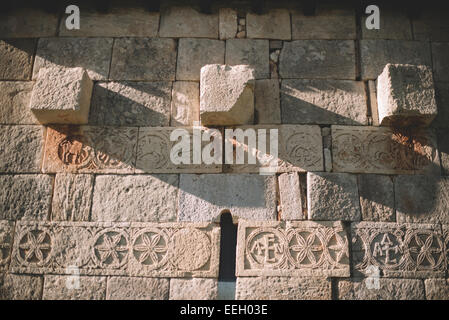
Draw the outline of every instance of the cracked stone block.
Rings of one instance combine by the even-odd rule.
[[[274,176],[264,176],[256,174],[205,174],[201,175],[185,174],[180,175],[179,192],[178,221],[211,221],[218,222],[223,211],[229,210],[236,221],[239,218],[262,220],[272,220],[276,219],[276,182]]]
[[[35,125],[0,125],[0,172],[11,173],[40,173],[42,154],[44,145],[45,133],[46,129],[44,127]]]
[[[419,40],[442,41],[449,41],[449,22],[447,18],[446,10],[436,10],[435,11],[436,7],[432,6],[431,7],[425,8],[423,7],[418,18],[412,20],[413,28],[413,32],[415,39]]]
[[[82,174],[58,173],[55,178],[54,190],[52,202],[52,220],[57,221],[89,221],[94,180],[94,175]]]
[[[169,279],[157,278],[127,277],[111,277],[108,281],[107,300],[168,300],[169,296]]]
[[[207,38],[212,38],[217,39],[219,34],[218,27],[219,23],[218,14],[215,13],[211,14],[203,14],[190,7],[172,6],[169,6],[161,8],[161,13],[159,35],[161,37],[186,38],[186,37]]]
[[[427,300],[449,300],[449,279],[428,279],[424,280],[426,295]]]
[[[231,38],[235,38],[237,31],[237,13],[234,9],[228,8],[219,8],[219,38],[222,40],[230,39]]]
[[[8,39],[6,40],[0,40],[0,79],[5,80],[28,80],[31,78],[33,58],[37,39]]]
[[[308,211],[308,218],[311,220],[334,220],[357,221],[361,220],[361,214],[356,175],[343,173],[307,172],[307,189]]]
[[[395,221],[395,212],[393,180],[389,176],[369,174],[362,174],[358,176],[358,187],[360,198],[360,202],[362,214],[362,220],[369,221],[378,221],[391,222]]]
[[[237,278],[236,295],[236,300],[331,300],[331,280],[324,277],[242,277]]]
[[[42,296],[43,280],[42,276],[7,274],[6,274],[2,277],[4,278],[0,277],[0,300],[40,300]]]
[[[211,64],[224,64],[225,47],[225,43],[224,41],[208,39],[183,38],[179,40],[177,60],[176,71],[176,80],[182,80],[199,81],[202,67]]]
[[[301,185],[301,181],[298,173],[294,172],[292,173],[284,173],[279,175],[278,179],[280,199],[281,212],[281,216],[282,220],[302,220],[306,219],[306,218],[303,206],[303,198],[304,186]]]
[[[270,276],[293,277],[312,277],[316,276],[331,277],[347,277],[350,273],[349,258],[348,235],[341,221],[335,222],[291,221],[287,222],[269,221],[245,221],[239,221],[238,228],[236,261],[236,276]]]
[[[394,184],[395,188],[395,197],[397,220],[398,222],[421,223],[434,223],[449,224],[449,178],[425,175],[415,175],[411,176],[405,175],[400,175],[395,178]]]
[[[14,221],[0,220],[0,272],[5,272],[8,268],[10,260],[11,249],[13,245]]]
[[[42,300],[104,300],[106,297],[106,277],[93,277],[81,276],[76,278],[72,275],[45,275]]]
[[[145,82],[121,81],[119,82],[97,82],[94,87],[92,97],[89,119],[89,124],[94,125],[121,126],[166,126],[169,124],[170,114],[171,91],[172,87],[171,82]]]
[[[383,4],[380,8],[380,29],[370,29],[366,28],[366,20],[369,15],[368,14],[361,16],[361,21],[362,39],[384,39],[407,40],[412,40],[412,32],[411,21],[407,14],[406,10],[402,11],[396,10],[384,6]]]
[[[82,68],[67,68],[52,67],[48,68],[40,68],[37,80],[34,84],[29,107],[40,123],[45,124],[53,123],[62,124],[87,124],[88,120],[90,107],[93,84],[86,71]]]
[[[277,39],[286,40],[291,40],[291,34],[290,15],[288,10],[284,9],[274,9],[265,14],[259,14],[247,13],[246,18],[246,30],[248,38]]]
[[[106,80],[108,76],[112,52],[113,38],[39,38],[33,72],[33,79],[36,79],[41,68],[60,67],[72,68],[81,67],[85,69],[92,80]]]
[[[255,117],[257,120],[256,122],[260,124],[281,124],[281,109],[280,105],[279,82],[277,79],[262,79],[260,80],[256,80],[254,93],[255,99],[254,103],[255,111]]]
[[[366,279],[355,278],[357,279],[345,280],[340,280],[338,283],[338,299],[341,300],[425,300],[424,285],[422,280],[414,279],[389,279],[383,278],[377,279],[378,283],[374,283],[373,279],[365,278]]]
[[[95,188],[93,196],[92,217],[92,221],[106,221],[161,222],[176,221],[177,214],[178,182],[178,175],[102,175],[95,178]]]
[[[216,300],[218,296],[218,283],[217,279],[197,278],[190,279],[170,279],[170,291],[169,300]]]
[[[177,81],[173,83],[171,106],[171,115],[170,122],[171,126],[193,126],[195,121],[199,121],[200,101],[200,87],[198,82],[182,81]]]
[[[442,42],[432,42],[432,55],[435,81],[445,81],[445,82],[449,81],[449,64],[447,60],[449,53],[449,44]]]
[[[231,66],[214,64],[216,65],[207,65],[201,68],[200,95],[200,117],[202,125],[229,125],[252,124],[254,120],[254,89],[255,85],[254,76],[254,69],[247,65],[243,65]]]
[[[175,79],[176,56],[176,41],[173,39],[149,38],[117,38],[114,43],[110,74],[109,78],[113,80],[154,81],[171,81]]]
[[[279,73],[282,78],[299,78],[340,79],[355,80],[356,76],[355,49],[354,41],[346,40],[296,40],[298,41],[285,42],[280,56]]]
[[[377,100],[379,120],[382,126],[400,127],[415,126],[428,126],[433,120],[437,114],[437,110],[434,85],[431,68],[426,66],[422,66],[391,64],[387,64],[377,80]]]
[[[281,88],[281,93],[282,123],[321,124],[367,125],[367,101],[366,101],[364,84],[358,81],[340,80],[323,80],[319,79],[315,80],[288,79],[282,81]]]
[[[362,80],[376,79],[382,72],[386,64],[399,64],[422,65],[431,66],[431,55],[429,42],[419,41],[397,40],[376,40],[367,39],[363,40],[360,40],[361,60],[361,74]]]
[[[57,35],[59,13],[50,13],[33,7],[31,8],[22,8],[11,11],[6,11],[0,15],[0,33],[2,38],[32,38],[51,37]]]
[[[254,75],[256,79],[270,78],[269,59],[269,40],[255,39],[227,39],[226,44],[225,65],[248,65],[254,69]]]
[[[29,108],[28,108],[33,87],[33,82],[13,81],[0,81],[0,124],[38,124],[37,120]]]

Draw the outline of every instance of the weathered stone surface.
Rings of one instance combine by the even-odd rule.
[[[336,173],[319,173],[308,172],[307,177],[308,218],[311,220],[336,220],[357,221],[361,219],[360,205],[358,195],[357,180],[356,175]]]
[[[84,276],[78,277],[76,281],[73,275],[46,275],[44,281],[43,296],[42,300],[104,300],[106,296],[106,277],[90,277]]]
[[[86,71],[82,68],[71,68],[52,67],[48,68],[40,68],[37,80],[34,84],[29,107],[40,123],[46,124],[50,123],[67,124],[87,124],[89,115],[90,106],[93,84]]]
[[[6,11],[0,15],[0,34],[2,38],[35,38],[56,36],[58,25],[58,13],[48,13],[43,10],[40,10],[36,8],[20,8],[10,12]]]
[[[279,89],[279,81],[276,79],[263,79],[259,80],[256,80],[255,85],[255,92],[254,90],[255,100],[254,104],[255,110],[255,119],[258,124],[280,124],[281,122],[280,100]]]
[[[90,211],[94,180],[94,176],[87,174],[80,174],[61,173],[56,174],[52,204],[52,220],[57,221],[89,221]]]
[[[341,277],[349,276],[349,253],[347,233],[341,222],[331,222],[293,221],[288,223],[265,221],[240,221],[238,227],[236,276],[282,276],[286,277],[299,276],[318,276]]]
[[[445,10],[441,8],[438,9],[434,6],[430,6],[426,8],[423,7],[418,18],[412,20],[413,26],[413,30],[414,38],[418,40],[445,41],[449,41],[449,22]]]
[[[274,39],[289,40],[291,39],[291,34],[290,15],[288,10],[284,9],[274,9],[265,14],[258,14],[248,13],[246,16],[246,27],[247,37],[250,38]]]
[[[136,277],[111,277],[108,281],[107,299],[110,300],[167,300],[169,296],[169,279],[148,278]]]
[[[363,279],[340,280],[338,283],[338,299],[341,300],[425,300],[424,285],[422,280],[412,279],[388,279],[382,278],[377,280]],[[373,281],[378,281],[378,287],[377,283],[373,285]]]
[[[387,63],[397,64],[426,65],[430,67],[431,63],[430,44],[427,42],[400,40],[390,41],[392,40],[360,40],[361,60],[361,75],[363,80],[372,79],[376,79],[382,72]]]
[[[237,277],[236,300],[331,300],[331,280],[323,277],[250,277]]]
[[[78,266],[81,275],[110,275],[164,277],[209,277],[216,278],[218,274],[218,268],[220,241],[220,228],[210,224],[148,223],[140,223],[56,222],[26,222],[22,221],[16,224],[16,228],[10,270],[14,273],[49,274],[67,274],[67,266]]]
[[[77,67],[81,67],[87,70],[89,77],[93,80],[105,80],[108,76],[112,50],[113,38],[39,38],[33,72],[33,79],[36,79],[41,68],[47,68],[57,66],[61,66],[70,68]]]
[[[408,40],[412,40],[412,27],[410,19],[408,16],[406,11],[393,10],[387,6],[383,5],[380,8],[380,29],[370,29],[366,28],[366,20],[370,15],[364,15],[361,17],[361,21],[362,39],[391,39]]]
[[[442,175],[447,176],[449,176],[449,138],[448,140],[449,134],[449,130],[447,129],[439,129],[438,132],[438,146],[440,154],[441,162],[441,171]]]
[[[449,128],[449,82],[435,82],[435,90],[438,113],[437,117],[433,120],[432,126],[436,127],[445,128]]]
[[[377,274],[381,277],[419,278],[438,277],[444,276],[447,268],[445,257],[446,248],[442,234],[441,226],[433,224],[406,224],[382,222],[360,222],[351,224],[352,236],[352,258],[354,274],[357,278],[360,274],[370,275]]]
[[[432,42],[432,55],[434,72],[436,81],[449,81],[449,63],[447,58],[449,54],[449,43],[445,42]]]
[[[449,280],[447,279],[426,279],[424,282],[425,286],[426,296],[427,300],[449,300]]]
[[[231,125],[252,124],[254,120],[254,89],[255,85],[254,76],[254,69],[246,65],[231,66],[214,64],[216,65],[207,65],[201,68],[200,95],[200,117],[202,125]]]
[[[199,121],[200,99],[199,87],[199,83],[195,82],[183,81],[177,81],[173,83],[171,106],[171,115],[170,122],[171,126],[193,126],[194,122]]]
[[[305,210],[303,206],[303,192],[305,188],[301,184],[301,182],[298,173],[294,172],[290,173],[284,173],[279,175],[278,179],[280,199],[280,215],[283,220],[302,220],[306,219]]]
[[[130,173],[134,172],[138,129],[130,127],[115,128],[111,127],[73,126],[52,126],[47,128],[47,136],[44,155],[43,166],[43,171],[49,173],[65,172],[80,173]]]
[[[29,80],[31,77],[33,57],[37,40],[33,39],[9,39],[7,40],[0,40],[0,79],[5,80]]]
[[[93,197],[92,217],[92,221],[112,221],[147,222],[161,222],[176,221],[178,190],[178,175],[126,175],[122,176],[114,175],[102,175],[95,178],[95,189]]]
[[[4,278],[0,277],[0,300],[39,300],[42,296],[43,278],[40,276],[16,275],[14,274],[6,274],[2,277]]]
[[[379,120],[378,108],[377,97],[377,88],[376,81],[370,80],[368,82],[368,91],[371,115],[372,125],[374,126],[378,126],[380,125]]]
[[[176,43],[174,39],[146,38],[119,38],[115,40],[111,64],[110,79],[117,80],[152,80],[154,81],[175,80],[176,54]]]
[[[0,220],[0,272],[4,272],[8,268],[10,260],[11,250],[13,243],[14,222],[5,220]]]
[[[345,40],[301,40],[297,41],[285,42],[280,57],[279,73],[282,78],[299,78],[344,79],[355,80],[356,75],[355,62],[355,52],[354,41]]]
[[[398,222],[436,223],[449,224],[449,179],[437,176],[421,175],[408,176],[400,175],[395,178],[395,198],[397,218]]]
[[[366,127],[332,126],[332,141],[333,171],[338,172],[393,174],[434,173],[439,172],[439,157],[437,152],[435,135],[430,130],[422,129],[404,130],[374,127]]]
[[[237,13],[234,9],[228,8],[219,8],[219,38],[223,40],[229,39],[231,38],[235,38],[237,31]]]
[[[15,173],[36,173],[40,172],[41,162],[44,143],[45,128],[41,126],[19,125],[12,126],[8,125],[0,125],[0,172]]]
[[[170,279],[170,294],[169,296],[170,300],[213,300],[217,299],[218,293],[218,283],[217,279],[197,278],[190,279]]]
[[[203,14],[194,9],[189,7],[172,6],[161,8],[161,17],[159,33],[159,37],[171,37],[178,38],[185,37],[208,38],[218,38],[218,14]]]
[[[395,221],[395,208],[394,204],[395,200],[392,177],[382,175],[366,174],[358,175],[358,187],[360,198],[360,202],[362,214],[362,220],[371,221],[380,221],[391,222]]]
[[[377,80],[377,100],[379,120],[381,125],[395,127],[420,126],[428,126],[437,114],[437,108],[435,98],[435,92],[431,67],[422,66],[391,64],[387,64]]]
[[[0,81],[0,124],[38,124],[38,121],[29,109],[29,104],[33,86],[33,82],[11,81]]]
[[[228,65],[248,65],[253,68],[255,71],[254,75],[256,79],[270,78],[269,61],[269,40],[249,39],[228,39],[226,42],[226,46],[225,63]]]
[[[121,82],[98,82],[94,87],[89,120],[89,124],[96,125],[127,126],[168,126],[170,117],[171,82],[139,82],[123,81]]]
[[[276,217],[276,184],[275,177],[271,176],[264,176],[253,174],[208,174],[202,175],[182,174],[180,177],[179,190],[179,196],[178,217],[179,221],[213,221],[218,222],[220,218],[220,214],[225,210],[229,210],[235,219],[241,218],[259,220],[274,220]]]
[[[88,37],[156,37],[159,25],[159,13],[150,12],[144,8],[134,8],[130,7],[122,8],[113,8],[108,8],[108,13],[100,13],[89,9],[81,10],[81,16],[80,29],[76,30],[68,30],[65,25],[65,18],[61,19],[59,31],[59,36]]]
[[[367,125],[367,104],[365,94],[364,84],[360,82],[344,80],[308,80],[291,79],[282,81],[281,91],[282,123],[330,124],[357,125]]]
[[[225,43],[224,41],[208,39],[183,38],[179,40],[176,70],[176,80],[184,80],[199,81],[202,67],[209,64],[224,64],[225,47]]]

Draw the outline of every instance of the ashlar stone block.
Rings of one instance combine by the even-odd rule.
[[[279,175],[278,179],[280,199],[280,204],[281,216],[282,220],[303,220],[306,218],[303,205],[303,201],[306,196],[302,194],[305,188],[301,185],[302,183],[299,176],[295,171],[291,173],[283,173]]]
[[[433,67],[435,74],[435,80],[438,81],[449,82],[449,77],[448,75],[449,71],[449,64],[447,61],[447,57],[449,54],[449,44],[446,42],[432,42],[432,53]]]
[[[254,75],[256,79],[263,79],[270,78],[269,57],[269,40],[255,39],[228,39],[226,42],[225,65],[248,65],[254,69]]]
[[[246,16],[246,30],[248,38],[277,39],[286,40],[291,40],[291,32],[290,15],[288,10],[284,9],[274,9],[269,11],[265,14],[258,14],[248,13]]]
[[[33,82],[29,81],[0,81],[0,124],[39,124],[35,116],[29,108],[29,105],[33,87]]]
[[[219,38],[223,40],[229,39],[231,38],[235,38],[237,31],[237,25],[238,27],[237,18],[237,13],[234,9],[228,8],[219,8]]]
[[[104,300],[106,297],[106,277],[92,276],[94,277],[86,276],[80,276],[75,280],[73,275],[46,275],[44,280],[43,295],[42,300]],[[80,287],[71,287],[75,285]]]
[[[279,87],[279,81],[276,79],[261,79],[255,81],[255,121],[259,124],[280,124],[281,122],[280,92]]]
[[[173,83],[171,106],[171,126],[193,126],[195,121],[199,121],[200,103],[200,87],[198,82],[182,81],[177,81]]]
[[[442,279],[428,279],[424,280],[426,295],[427,300],[449,300],[449,280],[444,278]]]
[[[107,300],[167,300],[169,296],[169,279],[159,278],[131,277],[110,277],[108,281]]]
[[[0,300],[40,300],[42,296],[43,281],[43,277],[39,276],[29,275],[6,274],[2,277],[0,277]]]
[[[5,80],[29,80],[31,77],[33,58],[37,40],[35,39],[8,39],[6,40],[0,40],[0,79]]]
[[[11,10],[4,10],[0,15],[0,30],[1,38],[36,38],[57,36],[59,14],[56,12],[48,12],[37,7],[28,6],[12,6]]]
[[[7,270],[9,265],[11,252],[13,241],[14,224],[12,221],[4,220],[0,220],[0,272],[3,272]]]
[[[362,214],[362,220],[369,221],[380,221],[391,222],[395,221],[395,199],[393,181],[391,177],[383,175],[367,174],[362,174],[358,176],[358,187],[360,198],[360,202]]]
[[[218,295],[218,280],[210,278],[194,278],[190,279],[170,279],[170,291],[169,300],[216,300]]]

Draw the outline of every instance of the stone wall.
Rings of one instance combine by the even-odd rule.
[[[237,1],[229,6],[215,4],[209,13],[200,13],[197,7],[163,3],[155,13],[141,7],[110,7],[106,13],[81,7],[81,30],[66,30],[65,13],[27,9],[10,10],[0,17],[0,254],[0,299],[215,299],[219,296],[220,214],[229,211],[238,225],[235,299],[448,299],[449,205],[449,66],[449,24],[440,11],[428,9],[411,16],[405,11],[381,6],[381,30],[366,30],[362,6],[318,4],[312,14],[294,5],[268,4],[263,13],[254,13],[249,3]],[[254,125],[260,128],[278,128],[282,159],[289,163],[274,175],[260,175],[253,165],[174,166],[169,160],[169,133],[176,127],[190,127],[200,119],[200,69],[207,64],[248,65],[254,69],[255,85]],[[428,128],[405,128],[380,127],[376,97],[376,80],[387,63],[425,65],[433,71],[438,115]],[[28,107],[40,69],[54,66],[83,67],[94,82],[87,125],[41,124]]]

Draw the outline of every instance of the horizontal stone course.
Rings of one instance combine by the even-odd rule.
[[[4,40],[0,40],[0,80],[29,80],[31,77],[33,58],[37,40],[35,39],[8,39]]]
[[[169,279],[159,278],[128,277],[110,277],[108,281],[107,300],[167,300],[169,293]]]
[[[100,277],[96,276],[92,277],[84,276],[79,277],[71,275],[44,275],[43,300],[104,300],[106,297],[106,277]]]

